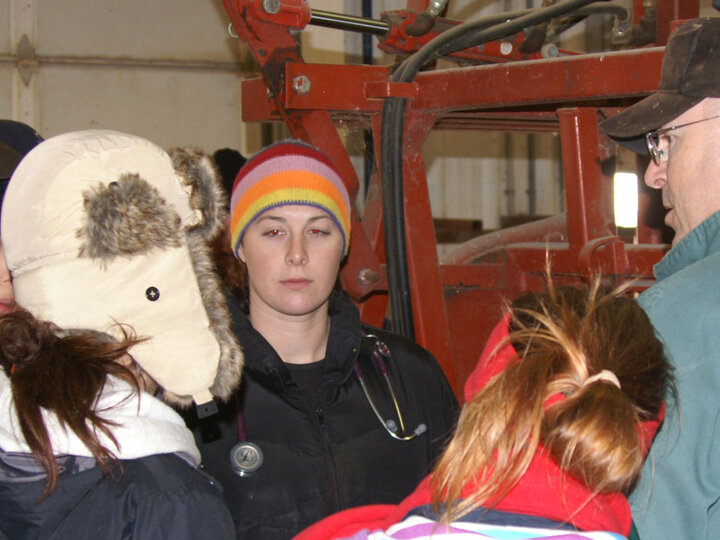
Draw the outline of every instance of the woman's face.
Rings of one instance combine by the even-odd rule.
[[[342,257],[343,240],[341,231],[329,214],[322,210],[308,205],[286,205],[265,211],[247,228],[237,255],[247,265],[251,316],[259,310],[269,311],[276,315],[291,316],[302,316],[316,313],[322,308],[326,309],[328,300],[336,281]]]
[[[15,306],[14,294],[10,272],[8,268],[4,253],[2,246],[2,242],[0,240],[0,315],[12,312],[14,310]]]

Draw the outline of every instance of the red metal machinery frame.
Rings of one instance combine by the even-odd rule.
[[[388,67],[357,65],[322,65],[305,63],[289,30],[294,23],[302,27],[307,21],[305,0],[280,0],[280,4],[289,5],[285,20],[270,21],[262,9],[262,0],[222,0],[236,31],[248,44],[263,77],[242,82],[242,113],[244,122],[284,121],[293,135],[322,149],[334,159],[352,196],[358,193],[358,180],[337,128],[342,125],[371,130],[379,157],[381,113],[384,97],[409,97],[404,130],[404,193],[408,262],[416,339],[436,356],[457,393],[474,365],[489,333],[499,317],[501,302],[526,290],[543,289],[546,257],[550,258],[555,283],[576,283],[600,272],[618,282],[634,279],[639,290],[652,282],[652,265],[660,259],[666,246],[655,244],[625,244],[616,234],[611,204],[613,183],[603,173],[600,163],[614,155],[614,145],[597,133],[598,121],[629,101],[655,91],[659,81],[663,47],[657,47],[421,72],[412,83],[392,83]],[[537,132],[554,131],[560,134],[566,197],[566,214],[486,235],[464,244],[441,262],[438,257],[423,158],[422,146],[432,128]],[[372,175],[362,216],[353,215],[350,254],[342,272],[343,284],[360,307],[363,321],[382,326],[387,310],[387,287],[379,177]],[[697,0],[658,0],[658,27],[669,28],[670,19],[698,16]],[[408,0],[408,10],[423,11],[428,1]],[[657,35],[666,38],[667,31],[659,29]]]

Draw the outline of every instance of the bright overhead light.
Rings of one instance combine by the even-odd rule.
[[[636,228],[638,219],[638,178],[636,174],[624,172],[617,172],[614,176],[614,205],[615,225],[619,227],[628,228]]]

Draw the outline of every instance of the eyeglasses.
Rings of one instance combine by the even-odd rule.
[[[648,152],[655,164],[659,166],[662,162],[667,161],[669,148],[671,142],[670,138],[666,136],[666,134],[677,129],[700,123],[714,119],[720,118],[720,115],[710,117],[679,125],[669,127],[649,132],[645,135],[645,139]]]

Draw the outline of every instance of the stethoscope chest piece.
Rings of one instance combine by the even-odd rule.
[[[245,441],[234,445],[230,453],[230,461],[233,471],[239,476],[244,477],[251,476],[260,469],[263,464],[264,460],[263,452],[257,444]]]

